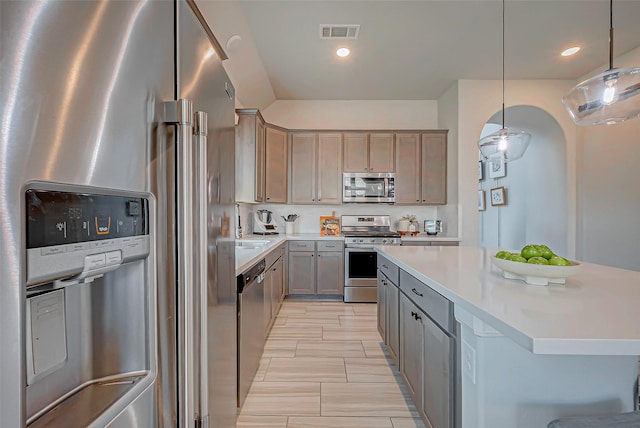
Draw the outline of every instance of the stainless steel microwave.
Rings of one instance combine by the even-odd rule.
[[[343,173],[343,202],[387,203],[395,203],[395,173]]]

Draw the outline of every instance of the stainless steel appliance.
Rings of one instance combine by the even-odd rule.
[[[386,215],[343,215],[341,217],[342,233],[345,238],[345,275],[344,302],[364,302],[375,303],[377,299],[377,254],[373,247],[377,245],[401,245],[400,234],[390,230],[390,217]]]
[[[261,209],[254,212],[254,233],[262,235],[269,235],[278,234],[279,226],[275,223],[271,210]]]
[[[343,173],[343,202],[395,203],[395,173]]]
[[[0,3],[2,62],[2,104],[3,131],[0,140],[0,254],[2,283],[0,287],[0,413],[3,426],[39,425],[55,417],[54,405],[86,409],[73,413],[75,426],[190,426],[212,422],[218,427],[236,426],[236,304],[234,222],[234,92],[220,62],[226,57],[192,1],[26,1]],[[30,199],[35,194],[55,193],[56,209],[67,207],[66,212],[48,211],[42,215],[43,230],[33,233],[29,212],[39,206]],[[145,219],[149,249],[131,259],[127,253],[141,236],[119,236],[129,219]],[[95,204],[74,203],[72,195],[91,198],[124,198],[137,204],[116,204],[119,208],[92,213]],[[28,241],[39,234],[45,237],[40,243]],[[40,316],[51,317],[51,324],[38,320]],[[70,233],[80,228],[82,239]],[[61,233],[65,241],[50,241]]]
[[[26,236],[26,298],[25,311],[26,327],[24,332],[26,381],[26,424],[32,427],[57,426],[99,426],[124,424],[133,414],[144,425],[156,423],[155,394],[156,360],[149,355],[155,351],[155,255],[151,243],[155,238],[150,221],[151,195],[31,181],[24,192]]]
[[[425,220],[424,223],[424,231],[429,235],[437,235],[437,233],[442,233],[443,229],[443,225],[442,220]]]
[[[238,295],[237,314],[238,322],[237,331],[238,341],[237,402],[238,408],[242,406],[257,371],[264,347],[264,296],[263,284],[265,276],[266,263],[263,259],[248,269],[237,277],[237,289]]]

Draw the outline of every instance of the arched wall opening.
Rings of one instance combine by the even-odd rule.
[[[542,109],[534,106],[519,105],[508,107],[505,111],[508,127],[519,130],[524,130],[532,135],[529,147],[521,159],[506,164],[506,176],[498,178],[489,178],[489,162],[484,162],[484,179],[479,181],[479,189],[485,192],[486,209],[478,214],[479,245],[511,250],[519,250],[527,243],[544,244],[560,255],[569,256],[569,249],[567,235],[568,221],[567,145],[564,133],[559,123],[548,113]],[[502,112],[498,111],[488,120],[478,139],[500,129]],[[492,206],[490,193],[492,188],[505,187],[507,205]]]

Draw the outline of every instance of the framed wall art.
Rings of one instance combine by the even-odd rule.
[[[485,211],[486,209],[485,195],[485,191],[483,190],[479,190],[478,193],[478,210],[481,211]]]
[[[484,179],[484,162],[481,160],[479,160],[478,165],[478,175],[479,181],[485,180]]]
[[[494,206],[502,206],[507,204],[506,195],[506,191],[504,187],[500,186],[501,187],[492,188],[490,191],[491,205]]]
[[[489,173],[488,171],[489,178],[500,178],[506,176],[506,164],[505,160],[503,156],[500,156],[493,158],[488,161],[488,165]]]

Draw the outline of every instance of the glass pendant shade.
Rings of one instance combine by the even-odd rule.
[[[485,160],[499,160],[503,158],[505,162],[517,160],[523,156],[530,142],[531,135],[523,131],[518,131],[510,130],[505,127],[480,139],[478,143],[479,150]]]
[[[524,154],[529,144],[532,135],[522,131],[509,130],[505,125],[505,105],[504,101],[505,95],[505,28],[505,0],[502,0],[502,116],[501,129],[480,139],[477,144],[482,155],[485,160],[494,161],[504,160],[504,162],[510,162],[521,158]]]
[[[581,125],[596,125],[620,123],[626,120],[635,118],[640,116],[640,68],[613,68],[603,73],[589,79],[575,86],[562,100],[567,110],[576,124]]]

